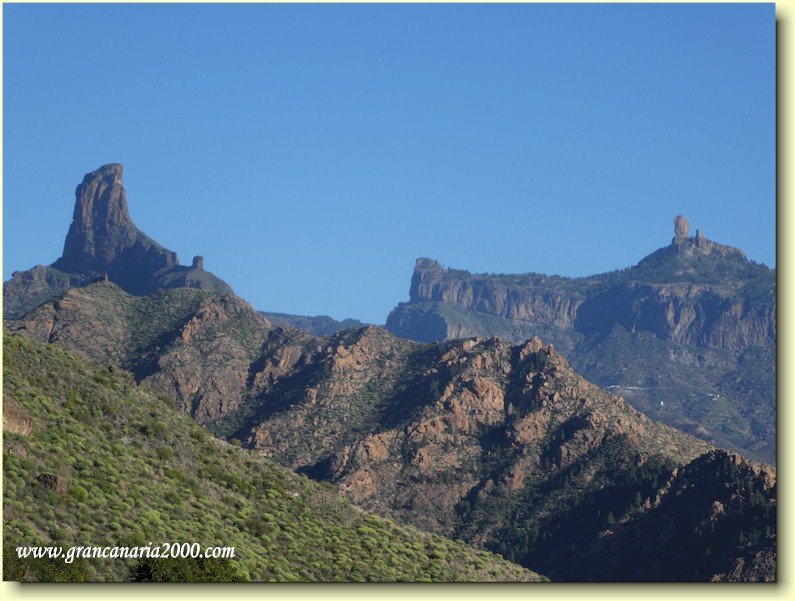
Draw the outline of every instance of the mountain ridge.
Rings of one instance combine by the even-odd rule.
[[[598,384],[618,390],[639,409],[680,429],[768,462],[775,462],[775,435],[776,271],[748,260],[741,250],[710,241],[699,231],[690,237],[688,221],[681,215],[675,219],[675,234],[671,244],[648,255],[632,267],[587,277],[569,278],[534,273],[516,274],[475,274],[459,269],[448,269],[432,259],[418,258],[411,281],[409,302],[399,304],[387,317],[386,326],[394,335],[422,341],[496,335],[517,343],[536,335],[555,344],[581,373]],[[716,410],[714,399],[724,399]]]
[[[689,348],[687,332],[718,322],[692,317],[684,300],[707,294],[719,308],[733,293],[730,286],[692,282],[632,282],[633,274],[664,281],[670,274],[673,256],[681,278],[697,280],[717,265],[748,275],[749,305],[765,308],[770,282],[752,280],[757,269],[741,255],[696,235],[690,239],[684,218],[676,220],[673,244],[637,266],[588,283],[604,307],[580,322],[588,299],[574,280],[531,274],[483,279],[421,259],[416,291],[440,298],[405,304],[408,311],[423,309],[443,327],[466,314],[457,331],[518,323],[519,344],[489,336],[425,343],[398,338],[384,328],[366,325],[316,336],[290,327],[292,315],[277,328],[227,288],[184,287],[184,279],[170,252],[142,235],[128,218],[120,168],[112,165],[88,175],[78,189],[75,219],[65,244],[65,268],[87,267],[84,274],[37,267],[3,286],[20,309],[35,293],[52,295],[6,325],[7,330],[77,352],[114,370],[129,370],[138,385],[151,389],[215,434],[333,487],[356,504],[384,516],[488,549],[561,580],[767,580],[776,580],[776,469],[714,448],[723,427],[744,428],[750,418],[716,392],[705,405],[683,397],[656,411],[693,417],[698,438],[650,419],[654,408],[637,411],[635,389],[659,391],[684,382],[702,392],[726,389],[742,395],[747,381],[736,375],[751,374],[764,383],[770,374],[769,348],[753,346],[755,340],[770,341],[752,329],[732,340],[750,346],[741,353],[726,347],[729,336],[714,338],[715,347]],[[580,376],[565,357],[571,352],[594,373],[641,375],[637,387],[632,379],[610,381],[608,391]],[[12,431],[24,436],[32,424],[12,401]],[[453,297],[522,319],[487,315],[447,302]],[[618,285],[631,312],[617,311],[609,295]],[[44,290],[14,288],[27,278],[44,282]],[[613,328],[607,333],[582,327],[600,318]],[[688,545],[688,553],[672,556],[670,542]],[[668,330],[660,337],[652,331],[661,317]],[[757,439],[763,452],[770,431],[762,429]],[[763,413],[751,425],[764,427],[769,414]],[[203,260],[197,256],[191,269],[203,273]],[[672,356],[678,372],[664,371]],[[72,277],[85,279],[79,287],[69,287]],[[312,328],[330,325],[309,317]],[[722,377],[720,389],[706,377]],[[717,427],[703,417],[720,417]],[[52,273],[61,278],[47,288]],[[97,275],[97,266],[114,268]],[[731,329],[731,319],[717,329]]]
[[[627,533],[612,539],[627,561],[599,573],[609,579],[654,580],[647,563],[631,552],[639,543],[636,533],[659,527],[654,511],[637,512],[632,495],[653,501],[672,474],[713,449],[709,444],[653,421],[617,397],[580,378],[554,348],[535,339],[518,346],[496,339],[473,339],[430,344],[401,340],[375,325],[318,338],[292,328],[273,328],[248,306],[226,311],[222,295],[202,290],[166,290],[147,298],[130,296],[110,282],[98,282],[36,308],[22,320],[7,323],[8,329],[132,369],[140,383],[179,400],[177,406],[215,432],[314,479],[330,482],[351,501],[378,514],[503,554],[527,566],[536,561],[555,580],[600,579],[588,569],[589,553],[563,566],[543,557],[562,557],[568,544],[581,549],[598,549],[610,519],[627,524]],[[756,468],[753,488],[764,501],[753,511],[733,478],[723,483],[745,498],[736,514],[726,514],[725,533],[739,527],[764,553],[758,564],[746,559],[746,578],[769,578],[776,539],[766,540],[762,533],[776,526],[769,513],[775,499],[774,468]],[[678,579],[731,579],[746,548],[732,541],[723,551],[722,560],[697,573],[674,561],[665,574]],[[698,510],[670,535],[679,540],[708,518],[709,507]],[[565,526],[574,516],[585,522],[577,533]],[[145,316],[162,314],[170,306],[175,313],[158,321]],[[221,391],[216,384],[222,380],[237,383]],[[714,499],[727,507],[732,497]],[[512,525],[521,513],[525,526]],[[235,378],[222,376],[230,368]],[[151,330],[137,333],[145,323]]]

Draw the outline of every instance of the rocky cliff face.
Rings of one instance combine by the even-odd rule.
[[[203,269],[203,257],[190,267],[180,266],[176,253],[165,248],[147,236],[136,227],[130,218],[120,164],[108,164],[86,175],[75,191],[76,199],[72,222],[65,240],[63,256],[49,266],[38,266],[26,272],[15,272],[3,288],[5,319],[18,317],[45,301],[75,286],[84,286],[97,278],[106,277],[132,294],[145,295],[165,288],[188,287],[231,293],[231,289],[225,282]]]
[[[740,250],[708,240],[699,230],[693,237],[686,217],[675,218],[673,242],[628,269],[590,277],[572,279],[538,274],[490,275],[443,268],[438,262],[425,258],[417,260],[410,290],[410,301],[395,308],[387,319],[387,329],[399,336],[424,342],[475,336],[498,336],[518,343],[536,335],[553,342],[580,372],[600,384],[620,391],[632,404],[657,418],[718,444],[775,462],[775,413],[776,271],[749,261]]]
[[[507,280],[478,275],[458,278],[456,272],[450,273],[437,262],[426,258],[417,259],[410,291],[410,302],[432,301],[449,303],[466,309],[510,319],[570,328],[585,297],[576,290],[569,290],[556,279],[549,283],[543,276],[535,278],[529,286]]]
[[[645,329],[661,339],[683,344],[735,350],[776,345],[775,272],[748,261],[742,251],[707,240],[699,231],[696,237],[686,236],[689,224],[679,215],[672,245],[655,253],[629,270],[585,278],[571,279],[535,274],[500,276],[445,269],[436,261],[425,258],[417,260],[411,283],[409,305],[439,302],[482,314],[533,325],[565,329],[584,334],[605,333],[617,325],[631,332]],[[387,320],[409,329],[406,305],[400,305]],[[430,332],[439,333],[438,324],[430,323]],[[421,323],[414,329],[423,330]]]
[[[614,284],[606,290],[595,294],[582,303],[573,324],[575,330],[585,335],[595,335],[619,326],[630,332],[647,331],[664,340],[683,345],[740,351],[755,347],[759,348],[776,345],[776,308],[774,299],[769,303],[759,303],[745,298],[740,294],[728,296],[710,286],[690,283],[650,284],[638,282]]]

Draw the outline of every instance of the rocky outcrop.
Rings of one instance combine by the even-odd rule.
[[[444,269],[437,261],[426,258],[417,259],[411,283],[409,305],[442,303],[480,314],[531,326],[541,326],[590,335],[605,334],[618,325],[630,332],[645,330],[662,339],[688,345],[737,350],[775,345],[776,327],[775,273],[763,266],[752,264],[740,250],[708,240],[698,231],[696,237],[690,237],[688,220],[680,214],[674,221],[675,235],[671,246],[656,252],[631,269],[585,278],[571,279],[535,274],[507,275],[471,274],[465,271]],[[436,339],[450,338],[473,331],[460,325],[461,317],[439,320],[436,312],[430,312],[421,318],[421,323],[411,323],[414,317],[404,303],[387,318],[387,327],[397,335],[431,332]],[[503,325],[506,330],[520,330],[512,322]],[[508,331],[508,339],[519,340],[521,335]]]
[[[649,284],[631,282],[618,284],[588,298],[581,306],[574,324],[575,330],[587,336],[608,332],[617,325],[629,332],[648,331],[661,339],[684,345],[719,349],[740,350],[774,345],[776,338],[776,303],[757,303],[744,298],[740,295],[726,297],[721,291],[711,286],[687,283]]]
[[[270,351],[254,379],[262,385],[256,424],[242,440],[259,451],[316,478],[331,480],[348,499],[380,514],[496,550],[522,563],[542,562],[560,580],[655,580],[656,566],[639,549],[648,531],[661,544],[692,538],[695,526],[714,518],[722,529],[732,523],[729,482],[715,477],[716,465],[695,478],[726,492],[693,509],[682,525],[670,515],[670,502],[691,478],[690,463],[711,450],[709,445],[654,422],[622,401],[577,376],[556,349],[536,338],[516,347],[495,339],[460,340],[438,345],[406,345],[371,327],[356,334],[338,335],[313,347],[309,338],[293,342],[280,353]],[[749,573],[769,577],[757,568],[724,572],[746,559],[735,541],[721,549],[722,559],[707,569],[693,568],[693,563],[665,559],[667,573],[688,580],[745,578]],[[765,504],[775,497],[775,470],[731,455],[739,479],[763,482],[760,493]],[[775,550],[766,542],[758,549],[775,566]],[[745,532],[764,533],[765,528],[748,521]],[[725,518],[713,510],[714,499],[724,505]],[[605,562],[604,557],[621,557],[617,563]],[[376,383],[381,393],[372,398]],[[379,369],[377,379],[367,377]]]
[[[180,266],[177,254],[165,248],[150,238],[135,226],[129,214],[125,189],[122,178],[123,169],[121,164],[108,164],[86,175],[75,191],[76,198],[72,221],[65,240],[63,256],[48,267],[38,266],[27,272],[15,272],[3,288],[4,318],[15,318],[72,287],[85,285],[103,275],[130,293],[138,295],[150,294],[164,288],[189,287],[228,293],[233,292],[226,283],[203,269],[203,257],[196,257],[192,267]]]
[[[198,423],[212,422],[236,410],[246,392],[252,363],[267,335],[268,323],[246,303],[235,296],[219,297],[212,296],[202,300],[196,310],[187,315],[180,329],[170,334],[177,336],[169,351],[158,356],[155,372],[142,379],[143,383],[176,399],[178,409],[193,416]]]
[[[3,429],[4,431],[25,436],[29,436],[36,431],[34,420],[23,404],[18,401],[13,397],[3,394]]]
[[[94,279],[93,275],[69,273],[60,271],[50,266],[38,265],[27,271],[14,271],[11,278],[3,284],[3,310],[5,319],[13,319],[21,316],[28,311],[73,287],[83,286],[89,283]]]
[[[689,237],[689,223],[687,219],[682,215],[677,215],[674,220],[675,234],[672,243],[676,244],[678,242]]]
[[[366,324],[358,320],[349,318],[341,320],[336,320],[328,316],[304,316],[274,312],[260,312],[273,326],[278,327],[283,326],[304,331],[314,336],[325,336],[337,333],[348,329],[364,327]]]
[[[153,241],[134,226],[128,211],[126,193],[122,179],[123,167],[119,164],[108,164],[86,175],[75,191],[76,199],[72,223],[66,237],[63,255],[53,266],[65,272],[78,272],[97,271],[120,272],[126,267],[136,266],[153,271],[178,265],[176,253],[165,249]]]
[[[60,476],[48,473],[43,473],[38,476],[37,479],[43,487],[59,496],[66,496],[69,489],[69,482],[64,478]]]

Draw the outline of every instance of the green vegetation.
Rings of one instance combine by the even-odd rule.
[[[728,285],[727,283],[763,282],[769,286],[775,286],[775,271],[764,265],[750,261],[736,250],[724,254],[717,252],[706,254],[702,252],[684,252],[671,244],[654,252],[642,260],[635,266],[622,270],[611,272],[598,277],[608,283],[632,281],[663,284],[674,282],[687,282],[699,284]]]
[[[22,335],[4,334],[4,395],[22,404],[34,431],[27,433],[7,428],[4,443],[5,550],[23,546],[136,546],[174,542],[236,547],[235,559],[229,562],[183,561],[165,563],[126,559],[91,559],[67,565],[57,560],[6,560],[5,579],[114,581],[140,579],[237,580],[241,578],[262,581],[429,581],[540,580],[538,576],[483,551],[369,515],[336,496],[330,488],[290,472],[253,453],[214,439],[187,417],[175,413],[171,404],[136,386],[130,373],[93,364],[55,346],[39,344]],[[50,484],[60,478],[68,484],[68,491]]]

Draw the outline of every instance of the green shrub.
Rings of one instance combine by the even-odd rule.
[[[163,461],[170,461],[174,456],[174,451],[172,447],[168,446],[161,446],[157,451],[157,456]]]
[[[86,502],[88,498],[88,491],[80,485],[72,485],[68,491],[68,495],[76,501],[80,503]]]

